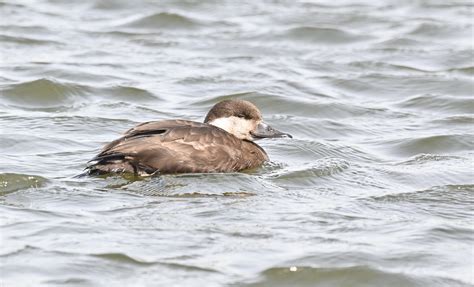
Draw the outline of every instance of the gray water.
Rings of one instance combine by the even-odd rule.
[[[1,0],[0,5],[0,235],[0,286],[474,286],[474,154],[473,5],[471,1],[177,1],[92,0],[88,1],[28,0]],[[182,118],[201,121],[212,104],[226,98],[248,99],[260,107],[268,123],[295,136],[291,139],[259,140],[272,160],[259,170],[228,174],[171,175],[137,180],[117,176],[106,178],[75,178],[103,145],[140,121]]]

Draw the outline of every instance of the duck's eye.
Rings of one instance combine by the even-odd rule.
[[[243,114],[238,114],[237,117],[240,118],[245,118],[245,115]]]

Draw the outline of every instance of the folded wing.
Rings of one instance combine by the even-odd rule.
[[[173,121],[160,121],[143,123],[129,130],[120,138],[106,145],[103,149],[92,161],[94,163],[88,166],[89,174],[121,173],[126,172],[142,175],[147,175],[157,173],[170,173],[223,172],[236,171],[255,167],[261,164],[267,157],[264,151],[254,143],[241,140],[221,129],[207,124],[189,121],[177,120]]]

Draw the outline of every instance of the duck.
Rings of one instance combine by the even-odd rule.
[[[88,162],[86,169],[87,175],[122,174],[126,173],[141,176],[149,176],[159,174],[199,173],[218,173],[237,172],[257,168],[263,165],[269,158],[265,150],[253,141],[266,138],[293,138],[290,134],[279,131],[263,121],[261,112],[254,104],[248,101],[239,99],[222,100],[214,105],[207,114],[203,123],[189,120],[170,120],[152,121],[141,123],[128,130],[119,138],[105,145],[96,157]]]

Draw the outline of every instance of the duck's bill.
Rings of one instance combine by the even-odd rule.
[[[252,136],[256,139],[265,138],[293,138],[290,134],[279,131],[273,128],[269,125],[263,122],[262,122],[257,125],[256,129],[252,132],[251,131]]]

